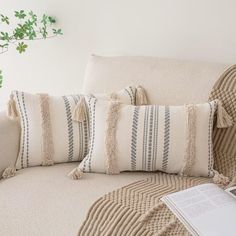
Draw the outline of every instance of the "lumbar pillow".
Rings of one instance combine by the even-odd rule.
[[[19,153],[15,168],[8,168],[3,175],[3,177],[7,177],[14,175],[15,169],[25,168],[30,166],[45,165],[45,166],[64,162],[80,161],[87,155],[90,136],[88,117],[90,108],[84,103],[83,122],[73,122],[73,113],[78,103],[79,104],[85,99],[89,101],[92,97],[97,97],[101,99],[109,99],[116,97],[120,102],[135,105],[138,94],[140,98],[146,94],[139,95],[145,91],[140,87],[137,88],[130,86],[116,93],[108,94],[89,95],[87,96],[81,95],[57,96],[50,96],[46,94],[39,94],[35,95],[23,92],[16,91],[12,92],[8,108],[8,116],[12,119],[20,117],[21,127],[21,137]]]
[[[169,173],[178,173],[185,176],[213,176],[213,165],[212,132],[214,116],[218,104],[217,100],[207,103],[195,105],[175,106],[136,106],[124,105],[117,101],[109,102],[95,99],[91,99],[88,105],[92,111],[90,116],[91,138],[89,153],[80,164],[78,168],[74,169],[69,175],[75,179],[81,177],[81,172],[96,172],[112,174],[116,174],[122,171],[161,171]]]

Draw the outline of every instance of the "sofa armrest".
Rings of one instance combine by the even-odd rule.
[[[5,168],[9,166],[13,166],[16,160],[18,154],[20,138],[20,125],[18,119],[17,121],[13,121],[8,118],[5,114],[5,112],[0,112],[0,179]]]

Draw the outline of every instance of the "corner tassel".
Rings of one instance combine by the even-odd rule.
[[[141,86],[139,86],[135,89],[137,90],[136,93],[136,105],[147,105],[148,103],[146,93],[143,87]]]
[[[14,167],[9,167],[5,169],[2,175],[2,178],[5,179],[12,177],[16,175],[16,168]]]
[[[229,184],[230,181],[228,177],[224,176],[224,175],[219,173],[218,171],[214,170],[214,174],[213,181],[215,184],[220,184],[225,185]]]
[[[73,111],[72,118],[75,121],[82,122],[86,120],[86,102],[84,97],[83,95],[80,99],[80,100],[75,107]]]
[[[46,159],[48,160],[44,160],[42,163],[42,166],[50,166],[54,165],[54,161],[52,160]]]
[[[13,94],[11,94],[10,97],[10,99],[8,103],[7,115],[10,119],[14,119],[18,117],[18,112],[16,106],[16,102],[15,102]]]
[[[83,177],[83,173],[81,169],[77,167],[78,168],[73,169],[68,175],[69,177],[75,180],[81,179]]]
[[[221,101],[218,101],[217,118],[217,128],[226,128],[232,126],[234,123],[232,118],[226,111],[222,105]]]

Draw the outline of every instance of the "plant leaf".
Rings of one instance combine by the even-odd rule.
[[[0,69],[0,88],[2,88],[3,77],[2,72]]]
[[[0,36],[1,34],[0,39],[1,40],[3,40],[9,42],[10,40],[9,34],[6,32],[0,32]]]
[[[50,16],[48,17],[49,23],[54,24],[56,23],[56,19],[53,17]]]
[[[53,34],[56,35],[63,35],[63,33],[61,29],[53,29]]]
[[[26,16],[25,11],[23,10],[19,10],[21,11],[15,11],[15,17],[20,19],[24,19]]]
[[[9,23],[9,18],[8,17],[1,14],[0,13],[1,18],[1,22],[5,23],[9,25],[10,21]]]
[[[25,51],[28,46],[23,42],[19,42],[17,48],[16,47],[17,50],[20,54],[24,52],[25,52]]]

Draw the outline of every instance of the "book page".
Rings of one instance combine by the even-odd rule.
[[[162,198],[162,199],[173,212],[182,222],[191,233],[195,235],[214,236],[220,235],[218,236],[225,235],[230,236],[236,235],[236,229],[234,229],[236,209],[236,200],[230,195],[214,184],[203,184],[198,186],[187,189],[176,193],[170,194]]]
[[[230,195],[236,199],[236,186],[229,188],[225,190],[226,192],[230,194]]]

